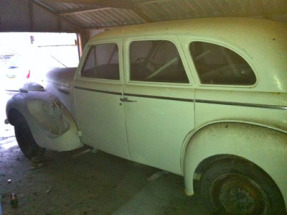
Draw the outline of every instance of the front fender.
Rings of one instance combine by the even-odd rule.
[[[223,122],[209,125],[201,129],[194,134],[186,147],[184,158],[184,173],[186,192],[189,196],[194,193],[193,184],[194,179],[199,180],[201,175],[196,172],[197,167],[212,157],[220,158],[225,156],[234,155],[246,159],[255,164],[265,171],[274,180],[281,192],[285,201],[285,205],[287,205],[287,154],[287,134],[282,132],[256,125],[232,122]]]
[[[59,100],[49,93],[45,91],[28,91],[30,92],[19,93],[13,96],[8,102],[6,108],[6,113],[9,121],[13,126],[17,118],[15,113],[20,113],[26,120],[28,124],[32,134],[37,144],[41,147],[58,151],[67,151],[72,150],[78,148],[82,146],[80,139],[78,130],[75,122],[73,118],[69,112],[65,107]]]

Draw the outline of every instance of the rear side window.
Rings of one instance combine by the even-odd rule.
[[[119,65],[118,48],[117,44],[109,43],[108,44],[104,44],[96,45],[92,47],[90,49],[83,68],[80,74],[84,77],[103,79],[106,79],[119,80]]]
[[[203,42],[192,42],[190,45],[190,52],[195,66],[199,77],[202,84],[207,84],[230,85],[253,85],[256,81],[256,77],[252,69],[246,61],[239,55],[233,51],[225,47],[209,43]]]
[[[187,83],[189,82],[176,46],[172,42],[168,41],[136,41],[131,43],[130,48],[130,80],[140,81],[155,82],[183,83]]]

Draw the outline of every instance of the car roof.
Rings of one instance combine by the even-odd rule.
[[[231,35],[238,31],[242,33],[239,34],[246,35],[250,36],[250,32],[246,31],[242,31],[243,28],[254,31],[267,33],[269,32],[278,33],[278,31],[282,34],[282,28],[285,29],[283,33],[287,34],[287,28],[286,24],[274,21],[256,18],[237,18],[227,17],[221,18],[203,18],[184,20],[170,21],[153,23],[125,26],[113,28],[101,33],[93,38],[95,40],[102,38],[123,37],[137,36],[150,35],[163,35],[185,34],[194,35],[205,34],[207,33],[214,36],[219,35],[223,37],[226,35]]]
[[[287,57],[286,53],[287,47],[287,24],[270,20],[255,18],[239,18],[225,17],[223,18],[201,18],[189,20],[183,20],[144,24],[129,26],[119,27],[111,29],[97,35],[89,41],[88,45],[97,43],[99,41],[106,41],[113,38],[125,38],[151,36],[158,36],[175,35],[180,39],[181,36],[187,36],[196,42],[201,40],[218,44],[224,45],[242,55],[252,67],[255,72],[257,78],[256,89],[262,91],[276,91],[287,92]]]

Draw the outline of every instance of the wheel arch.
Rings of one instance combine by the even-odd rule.
[[[25,118],[22,113],[18,110],[14,108],[12,108],[8,111],[7,116],[8,120],[11,125],[15,126],[16,122],[19,117],[23,117],[25,120]]]
[[[287,204],[287,194],[283,194],[287,187],[287,173],[286,159],[287,155],[287,134],[276,130],[258,125],[238,122],[216,122],[202,127],[191,135],[184,149],[182,162],[183,172],[185,183],[186,195],[192,195],[197,182],[196,181],[200,179],[202,171],[210,164],[221,159],[238,158],[245,160],[257,166],[267,174],[274,182],[279,189],[282,195],[286,206]]]
[[[39,146],[41,147],[58,151],[69,151],[83,146],[80,139],[80,134],[76,123],[72,115],[64,105],[55,97],[46,91],[38,92],[32,92],[26,93],[19,93],[14,95],[8,102],[6,107],[6,111],[8,122],[14,126],[19,116],[23,117],[27,123],[34,139]]]

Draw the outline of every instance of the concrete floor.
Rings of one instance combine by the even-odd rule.
[[[46,151],[44,162],[42,166],[37,168],[28,160],[23,155],[18,147],[14,136],[13,127],[3,124],[4,117],[3,114],[5,102],[1,99],[8,96],[3,91],[0,96],[1,100],[0,153],[0,197],[2,196],[1,202],[3,215],[82,215],[86,214],[99,215],[109,214],[118,215],[182,215],[186,214],[199,215],[208,215],[208,213],[200,201],[196,196],[190,197],[185,196],[183,177],[168,173],[163,172],[157,169],[142,165],[109,155],[99,151],[95,153],[82,149],[76,151],[59,153],[51,151]],[[18,197],[18,207],[15,209],[11,207],[9,198],[11,193],[16,193]]]

